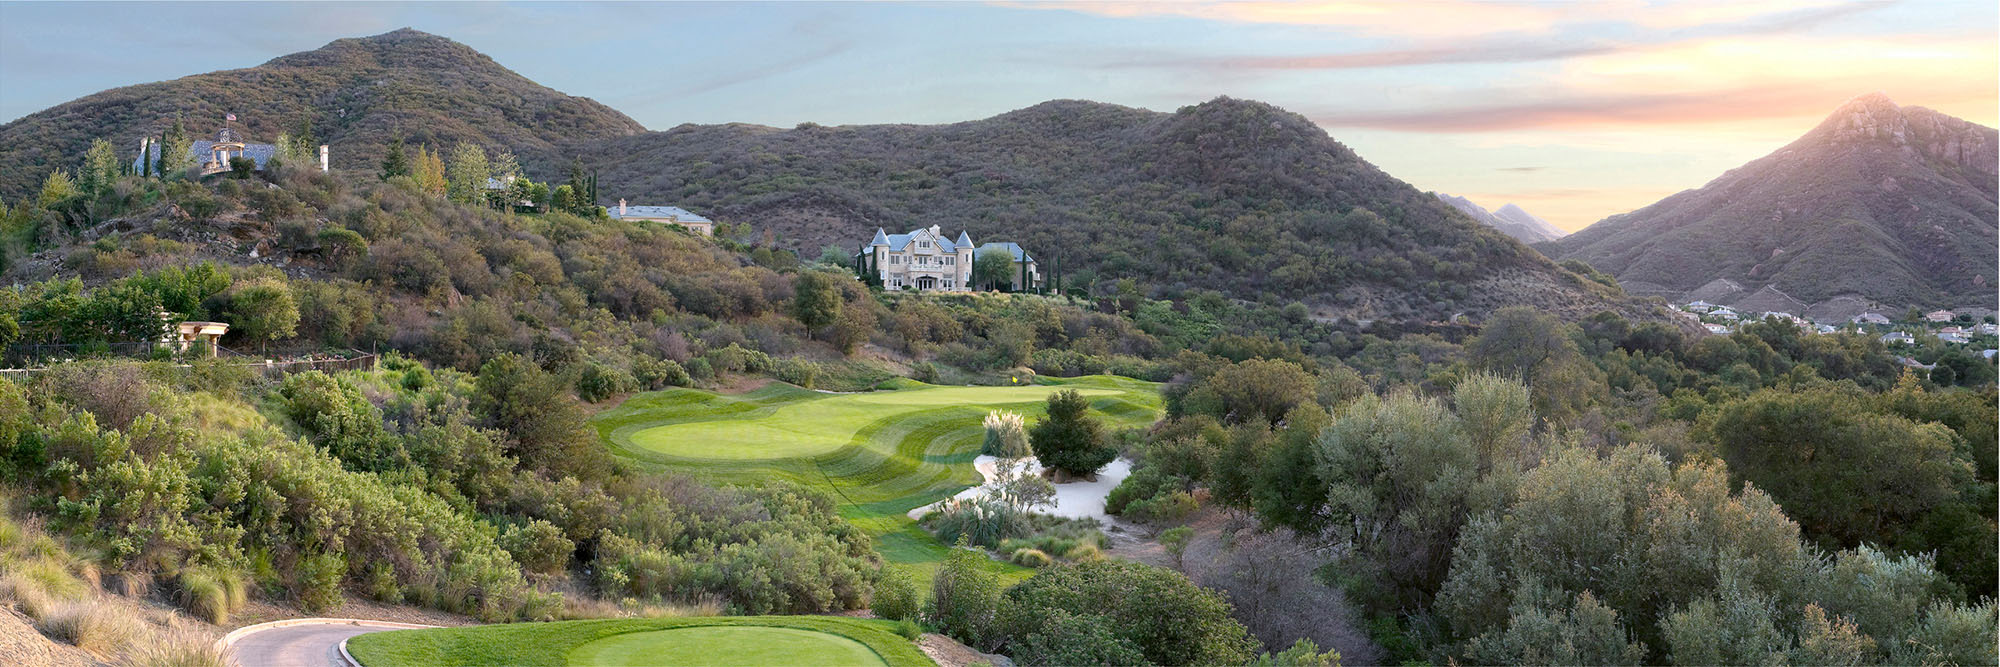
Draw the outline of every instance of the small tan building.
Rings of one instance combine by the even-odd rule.
[[[199,343],[205,343],[211,356],[215,356],[219,339],[227,333],[230,325],[222,322],[192,321],[184,321],[177,325],[177,341],[180,352],[186,352],[193,346]]]
[[[711,220],[675,206],[650,206],[628,205],[625,199],[620,199],[617,205],[608,210],[609,217],[621,220],[646,221],[678,225],[703,236],[712,236],[714,224]]]

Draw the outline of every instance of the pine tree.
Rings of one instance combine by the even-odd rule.
[[[139,159],[142,169],[141,177],[147,179],[151,179],[153,172],[153,161],[150,154],[150,137],[142,142],[142,152]]]
[[[164,177],[182,172],[193,166],[192,141],[180,119],[176,118],[171,128],[163,134],[160,154],[159,173]]]
[[[390,144],[381,163],[381,171],[378,178],[384,181],[399,176],[407,176],[411,174],[411,167],[408,158],[405,153],[405,143],[403,137],[397,136]]]

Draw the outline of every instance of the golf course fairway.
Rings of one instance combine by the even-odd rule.
[[[1106,431],[1150,425],[1161,414],[1158,384],[1115,376],[1088,376],[1076,378],[1037,378],[1034,383],[1012,386],[936,386],[896,379],[876,391],[850,394],[822,393],[776,382],[744,394],[724,395],[690,388],[641,393],[593,417],[593,424],[614,452],[643,464],[721,484],[762,485],[778,480],[829,490],[841,504],[841,516],[869,533],[889,563],[908,571],[925,587],[948,549],[906,516],[910,510],[948,497],[983,481],[973,466],[984,436],[983,417],[993,409],[1023,413],[1031,426],[1043,416],[1047,395],[1072,388],[1087,398]],[[993,560],[989,568],[1011,579],[1025,578],[1031,570]]]
[[[589,620],[540,623],[518,623],[369,633],[349,639],[348,650],[364,667],[444,667],[480,665],[516,665],[526,667],[666,667],[685,666],[748,667],[811,665],[837,667],[934,667],[934,663],[908,639],[895,633],[890,621],[826,616],[759,616]]]

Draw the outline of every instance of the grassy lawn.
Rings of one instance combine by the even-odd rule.
[[[910,510],[948,497],[980,481],[972,465],[984,436],[981,420],[990,409],[1007,409],[1025,414],[1031,423],[1041,416],[1047,394],[1073,388],[1090,398],[1096,415],[1111,429],[1152,423],[1162,410],[1157,384],[1122,377],[1091,376],[1082,378],[1042,379],[1036,385],[992,387],[942,387],[902,380],[885,384],[893,389],[857,394],[827,394],[776,383],[746,394],[727,396],[689,388],[640,394],[593,418],[594,425],[616,453],[648,465],[688,473],[715,483],[756,485],[779,479],[830,490],[841,500],[841,515],[874,536],[877,548],[889,562],[909,570],[925,586],[948,549],[906,517]],[[1030,570],[995,561],[992,568],[1012,579],[1024,578]]]
[[[682,665],[744,666],[795,665],[930,667],[934,665],[912,642],[894,633],[892,623],[880,620],[814,616],[763,616],[601,620],[510,624],[372,633],[350,639],[349,650],[366,667],[438,667],[462,665],[517,665],[525,667],[581,667],[639,665],[664,667]]]

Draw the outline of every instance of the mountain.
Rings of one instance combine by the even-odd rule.
[[[237,126],[253,142],[269,142],[309,118],[315,135],[330,146],[334,170],[374,171],[383,147],[397,134],[440,150],[462,140],[510,148],[524,164],[551,164],[568,159],[562,144],[640,133],[646,128],[625,115],[589,99],[568,96],[530,81],[461,43],[408,28],[370,37],[337,40],[319,49],[280,57],[255,67],[209,73],[104,91],[28,115],[0,127],[0,195],[13,202],[33,190],[52,167],[74,168],[91,140],[106,137],[124,154],[135,155],[141,136],[157,136],[179,116],[195,136],[213,135],[227,112],[238,116]]]
[[[1900,107],[1884,95],[1872,94],[1849,101],[1803,137],[1769,155],[1724,174],[1698,189],[1681,192],[1638,211],[1612,216],[1557,242],[1559,258],[1582,260],[1617,277],[1629,292],[1676,297],[1723,278],[1741,294],[1771,290],[1811,305],[1842,296],[1884,303],[1892,307],[1978,305],[1991,308],[1996,292],[1996,231],[2000,231],[2000,186],[1996,186],[2000,152],[1995,130],[1921,107]]]
[[[1220,98],[1167,113],[1078,100],[1056,100],[981,120],[941,125],[822,126],[809,123],[788,129],[743,124],[693,125],[605,140],[585,148],[608,203],[678,204],[722,221],[750,224],[782,245],[815,257],[829,244],[851,253],[879,227],[894,231],[939,224],[952,236],[965,229],[975,241],[1020,241],[1044,263],[1059,262],[1072,281],[1131,277],[1156,288],[1211,288],[1239,298],[1300,300],[1322,317],[1441,319],[1520,303],[1581,315],[1614,306],[1619,300],[1526,247],[1373,166],[1302,116],[1259,102]]]
[[[1498,211],[1489,211],[1465,198],[1437,192],[1439,199],[1476,220],[1501,231],[1523,243],[1532,244],[1555,240],[1564,234],[1552,225],[1511,203],[1505,205]]]
[[[0,126],[0,194],[12,200],[32,191],[51,167],[74,167],[91,138],[108,137],[125,153],[179,116],[196,132],[213,132],[202,120],[235,112],[252,141],[268,141],[306,117],[333,148],[335,175],[369,179],[385,142],[397,134],[440,148],[464,140],[513,149],[533,179],[558,180],[573,157],[599,173],[599,204],[673,204],[726,223],[747,223],[772,244],[816,258],[828,244],[850,253],[879,227],[898,231],[936,224],[982,241],[1018,241],[1072,286],[1094,281],[1102,290],[1127,277],[1156,293],[1206,287],[1243,300],[1303,301],[1313,317],[1432,321],[1519,304],[1575,315],[1633,307],[1623,295],[1586,279],[1374,167],[1304,117],[1266,104],[1223,98],[1166,113],[1086,101],[1056,100],[981,120],[941,125],[800,126],[784,129],[746,124],[686,125],[651,133],[615,110],[539,86],[452,40],[406,29],[274,59],[263,65],[105,91]]]

